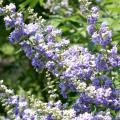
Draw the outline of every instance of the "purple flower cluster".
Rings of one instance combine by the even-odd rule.
[[[61,95],[65,98],[67,98],[67,93],[68,89],[72,90],[74,93],[76,90],[75,86],[71,83],[69,82],[65,82],[67,83],[60,83],[59,86],[61,90]]]
[[[108,76],[104,75],[97,78],[94,78],[92,82],[93,85],[97,88],[103,87],[106,88],[112,87],[112,83],[113,85],[112,81]]]
[[[116,67],[120,66],[120,55],[118,55],[117,50],[117,49],[116,45],[113,45],[112,49],[108,51],[108,60],[112,67]]]
[[[113,110],[118,111],[120,110],[120,99],[116,90],[111,90],[108,88],[109,89],[103,88],[99,88],[95,89],[91,89],[94,90],[90,92],[94,92],[94,95],[86,92],[87,93],[82,93],[80,94],[80,98],[76,100],[76,102],[74,106],[74,110],[75,110],[77,115],[82,112],[88,112],[92,111],[92,106],[96,105],[94,106],[98,107],[95,109],[100,109],[100,107],[102,107],[108,109],[108,108]]]
[[[91,102],[92,104],[92,99],[88,96],[83,93],[80,95],[80,98],[76,100],[76,102],[74,106],[75,107],[73,107],[76,112],[76,115],[79,115],[80,113],[89,112],[92,106]]]
[[[97,7],[93,7],[91,11],[92,13],[89,17],[88,15],[87,21],[88,19],[88,24],[89,24],[87,28],[87,30],[90,36],[91,35],[93,34],[95,30],[95,26],[97,22],[98,14],[98,8]]]
[[[25,24],[24,21],[22,13],[17,13],[16,11],[16,7],[13,5],[15,4],[10,4],[8,8],[8,4],[4,9],[5,15],[4,19],[6,27],[7,28],[15,28],[13,32],[10,33],[9,40],[12,44],[19,44],[26,55],[28,57],[32,60],[32,65],[37,69],[42,70],[45,68],[47,68],[50,72],[52,68],[53,75],[54,73],[57,77],[59,73],[58,72],[57,66],[62,66],[61,65],[61,64],[59,65],[59,54],[61,53],[61,49],[65,47],[66,47],[69,42],[68,40],[64,39],[60,40],[61,31],[59,30],[54,29],[52,26],[39,25],[39,23],[33,23]],[[9,7],[9,11],[8,9]]]
[[[31,63],[36,70],[40,72],[44,69],[46,69],[51,72],[54,76],[59,78],[60,82],[59,86],[61,90],[61,93],[64,98],[67,98],[67,91],[70,89],[75,92],[77,92],[80,96],[73,107],[79,117],[74,120],[80,119],[83,120],[89,119],[90,120],[95,120],[102,119],[99,114],[95,116],[88,114],[84,117],[83,114],[87,112],[91,112],[94,108],[99,110],[101,108],[107,110],[109,109],[117,111],[120,110],[120,97],[117,91],[114,87],[114,83],[111,74],[112,69],[120,66],[120,57],[117,52],[117,47],[111,44],[112,40],[112,36],[111,31],[106,24],[107,23],[102,23],[100,29],[97,31],[96,27],[98,16],[98,8],[94,6],[91,10],[92,15],[88,16],[88,22],[89,26],[87,28],[88,32],[91,36],[92,42],[96,44],[101,44],[102,48],[98,53],[94,54],[86,49],[78,45],[73,46],[69,46],[69,41],[65,39],[61,39],[61,31],[56,29],[52,25],[47,25],[43,22],[42,24],[40,19],[36,19],[33,23],[25,24],[22,13],[17,13],[14,4],[10,4],[4,8],[5,15],[4,20],[7,28],[16,28],[10,33],[9,40],[12,44],[19,44],[19,45],[29,59],[31,59]],[[13,112],[15,113],[15,115],[23,119],[23,116],[25,119],[29,113],[29,118],[34,119],[32,111],[26,108],[27,104],[24,99],[21,99],[17,97],[11,97],[8,101],[9,104],[15,105]],[[50,113],[46,118],[46,120],[52,120],[52,116]],[[109,49],[106,48],[110,43]],[[20,106],[22,111],[19,110]],[[111,118],[107,120],[112,120]]]
[[[94,55],[90,54],[90,52],[88,52],[88,50],[80,46],[75,46],[71,47],[67,50],[61,54],[61,55],[63,59],[63,61],[62,62],[64,66],[65,66],[63,72],[62,70],[61,79],[80,79],[89,80],[93,72],[93,69],[95,65],[94,59]]]
[[[87,18],[88,22],[89,26],[88,24],[87,30],[89,34],[89,36],[90,34],[92,38],[92,42],[95,44],[98,44],[102,46],[103,48],[107,48],[105,47],[110,44],[112,40],[112,33],[110,29],[109,31],[108,25],[104,22],[102,23],[99,30],[97,30],[96,23],[97,25],[98,12],[98,8],[96,7],[92,7],[91,11],[91,15]]]
[[[29,120],[27,119],[33,120],[37,120],[37,116],[35,115],[35,111],[32,110],[28,108],[28,104],[26,100],[24,100],[26,99],[21,97],[15,96],[10,96],[12,97],[8,98],[8,102],[7,100],[8,105],[13,106],[13,111],[11,111],[15,114],[16,118],[15,116],[16,119]]]

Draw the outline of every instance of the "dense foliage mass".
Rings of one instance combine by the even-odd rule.
[[[120,29],[115,26],[110,26],[110,24],[119,24],[119,16],[117,8],[112,0],[106,1],[98,0],[94,1],[82,0],[75,0],[74,2],[71,0],[38,0],[34,1],[26,0],[25,2],[13,4],[10,0],[10,3],[0,0],[1,29],[5,32],[9,42],[2,43],[1,52],[2,52],[1,61],[3,66],[1,70],[3,74],[0,79],[6,79],[0,81],[0,94],[1,114],[0,119],[5,120],[120,120],[120,87],[119,83],[120,79],[120,64],[119,43],[118,39],[120,35]],[[109,7],[112,6],[113,13],[110,13]],[[41,7],[41,12],[37,9]],[[14,49],[18,49],[17,53]],[[109,10],[108,11],[104,13],[105,10]],[[43,19],[40,15],[41,15],[45,18]],[[111,14],[111,19],[109,16]]]

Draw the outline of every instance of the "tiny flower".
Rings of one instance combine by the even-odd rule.
[[[4,19],[6,28],[9,27],[14,27],[14,21],[8,16],[4,17]]]
[[[93,34],[95,30],[95,26],[93,25],[88,25],[87,30],[88,34],[91,35]]]
[[[12,44],[20,41],[24,34],[23,30],[21,29],[18,29],[14,30],[14,31],[10,33],[9,40],[11,44],[12,42]]]
[[[35,34],[35,39],[36,41],[40,41],[45,37],[41,34]]]
[[[38,28],[38,25],[36,24],[31,23],[27,25],[25,25],[24,32],[25,34],[30,35],[35,34]]]
[[[96,24],[97,20],[97,16],[89,16],[87,19],[88,23],[91,24]]]
[[[0,7],[0,14],[4,12],[4,9]]]
[[[47,32],[50,33],[52,32],[53,28],[53,26],[47,26]]]
[[[91,8],[92,13],[96,14],[98,11],[98,7],[95,7],[95,6]]]
[[[102,41],[102,39],[100,35],[96,32],[92,35],[92,42],[96,44],[103,42]]]
[[[16,6],[12,3],[8,4],[10,5],[6,5],[6,10],[10,12],[15,12],[16,10]]]

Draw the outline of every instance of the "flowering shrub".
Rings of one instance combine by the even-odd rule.
[[[98,24],[99,11],[98,7],[92,7],[89,13],[87,13],[87,19],[88,23],[87,30],[93,44],[97,47],[95,51],[90,51],[89,49],[85,48],[80,45],[70,45],[70,41],[64,38],[63,39],[61,30],[57,29],[53,26],[48,24],[48,22],[41,18],[37,16],[32,9],[28,9],[28,19],[26,23],[24,19],[24,14],[21,12],[17,12],[15,4],[11,3],[9,5],[3,6],[1,1],[0,8],[0,14],[3,15],[6,29],[11,29],[12,31],[9,36],[9,42],[13,45],[18,45],[20,48],[30,60],[32,65],[38,73],[46,72],[47,86],[48,87],[49,99],[47,102],[41,100],[30,94],[26,93],[23,95],[16,95],[13,91],[8,89],[3,83],[3,81],[0,82],[0,99],[7,113],[7,118],[2,119],[29,120],[114,120],[112,119],[118,120],[120,119],[119,115],[120,105],[120,97],[119,90],[114,82],[117,76],[114,76],[114,72],[118,70],[120,66],[120,55],[118,54],[117,45],[112,43],[112,32],[104,21],[100,26],[99,22]],[[76,98],[71,106],[68,97],[70,93],[73,93]],[[66,103],[62,100],[67,100]],[[63,99],[61,99],[62,95]]]

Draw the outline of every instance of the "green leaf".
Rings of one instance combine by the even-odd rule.
[[[19,5],[20,9],[21,10],[22,10],[28,5],[30,5],[28,4],[32,1],[30,0],[26,0],[26,1],[22,3]]]
[[[42,5],[44,4],[44,0],[39,0],[39,4]]]
[[[1,51],[6,55],[12,55],[14,52],[14,47],[9,44],[5,44],[0,48],[0,52]]]
[[[32,0],[30,4],[30,7],[33,8],[36,6],[39,1],[37,0]]]

